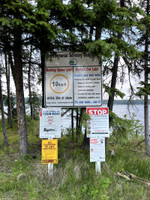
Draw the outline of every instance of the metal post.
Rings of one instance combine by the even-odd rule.
[[[53,164],[48,164],[48,175],[51,177],[53,177]]]
[[[48,166],[48,173],[49,177],[53,177],[53,164],[49,163]],[[47,139],[49,140],[54,139],[50,137],[50,138]]]

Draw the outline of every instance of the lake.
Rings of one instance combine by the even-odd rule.
[[[122,116],[127,115],[127,117],[129,120],[134,113],[135,115],[135,119],[141,120],[140,121],[141,123],[144,127],[144,105],[138,104],[127,106],[129,105],[119,105],[115,104],[113,110],[114,113],[121,117],[124,117]],[[66,128],[71,128],[71,119],[70,114],[69,112],[66,116],[62,117],[62,129],[64,129],[64,132]],[[149,106],[149,117],[150,115],[150,104]],[[149,128],[150,126],[150,116],[149,118]],[[76,114],[75,112],[74,115]],[[75,121],[74,122],[75,124]]]

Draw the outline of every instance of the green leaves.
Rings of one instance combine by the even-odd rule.
[[[109,96],[112,96],[112,93],[114,93],[116,97],[119,97],[123,99],[123,97],[126,95],[119,90],[115,88],[111,88],[105,84],[103,84],[103,86],[105,90],[105,92],[109,94]]]
[[[142,87],[137,87],[138,91],[136,94],[136,95],[142,97],[140,96],[150,95],[150,84],[146,82],[142,81],[140,82],[141,86],[144,86]]]

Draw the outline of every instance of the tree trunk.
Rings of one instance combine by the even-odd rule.
[[[14,77],[16,89],[16,94],[17,108],[18,126],[19,137],[20,147],[20,153],[21,157],[24,156],[28,154],[28,148],[27,129],[26,124],[25,107],[24,94],[23,85],[23,81],[22,62],[22,49],[21,36],[21,32],[20,28],[16,27],[14,27],[14,60],[15,64],[14,69],[15,75]]]
[[[74,111],[72,107],[71,112],[71,120],[72,132],[72,139],[74,136],[74,129],[73,131],[74,127],[74,118],[73,113]]]
[[[110,110],[112,111],[113,110],[114,96],[115,95],[114,90],[116,87],[117,77],[118,67],[119,61],[119,57],[116,53],[114,60],[114,63],[112,71],[111,87],[111,95],[109,95],[108,105],[109,109]],[[124,0],[120,0],[120,7],[124,7],[125,5],[125,4]],[[123,35],[119,33],[118,35],[118,39],[121,39],[122,36]]]
[[[45,72],[45,53],[46,55],[44,47],[44,41],[41,41],[41,45],[40,49],[41,53],[41,63],[42,77],[42,107],[46,106],[45,105],[45,87],[44,83],[45,77],[44,78]]]
[[[8,146],[8,144],[7,131],[6,127],[4,114],[3,99],[2,92],[1,77],[1,69],[0,72],[0,102],[1,108],[2,122],[3,131],[4,139],[4,146]]]
[[[111,88],[111,95],[109,95],[108,106],[110,111],[111,110],[112,112],[113,108],[114,96],[115,92],[114,94],[114,89],[116,88],[117,76],[118,68],[119,58],[117,55],[114,60],[113,72],[112,73]]]
[[[148,106],[149,108],[148,99],[148,95],[145,95],[144,98],[144,116],[145,132],[145,138],[146,152],[149,157],[150,155],[150,140],[149,123],[149,117]],[[146,83],[148,83],[148,78],[149,72],[148,74],[149,69],[148,71],[149,57],[149,50],[148,52],[149,48],[149,26],[147,26],[147,29],[145,39],[145,64],[144,68],[145,82]],[[150,3],[149,0],[147,0],[146,14],[149,16],[149,9],[150,5],[148,4]],[[146,84],[145,85],[146,88]]]
[[[5,61],[6,73],[7,87],[7,98],[8,112],[8,123],[10,128],[14,127],[13,126],[12,121],[12,110],[11,105],[10,90],[10,66],[8,62],[7,61],[7,54],[5,51]]]
[[[29,99],[30,111],[31,119],[34,119],[34,116],[33,111],[34,113],[33,108],[32,96],[31,83],[31,65],[32,51],[32,46],[31,46],[29,59],[29,63],[28,76],[28,81],[29,95]]]

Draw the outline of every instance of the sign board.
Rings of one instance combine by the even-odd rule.
[[[90,162],[105,162],[105,138],[90,138]]]
[[[54,164],[58,163],[58,140],[56,139],[52,139],[50,140],[42,140],[42,159],[41,163],[44,164],[50,164],[48,163]]]
[[[91,105],[99,106],[101,103],[101,73],[100,68],[99,66],[93,67],[90,66],[90,65],[87,67],[74,67],[74,105],[77,106],[86,106]]]
[[[54,55],[50,55],[46,60],[45,77],[45,105],[49,107],[50,106],[70,107],[74,106],[79,107],[79,106],[83,107],[92,106],[100,106],[102,97],[102,75],[101,68],[97,59],[93,59],[87,54],[79,52],[74,53],[68,52],[61,52]]]
[[[40,113],[40,138],[60,138],[61,136],[61,110],[60,108],[56,108],[52,107],[50,108],[41,108]]]
[[[109,112],[108,107],[87,107],[86,110],[87,114],[89,114],[91,118],[88,122],[88,126],[87,137],[91,138],[94,137],[94,138],[97,137],[109,137]]]

